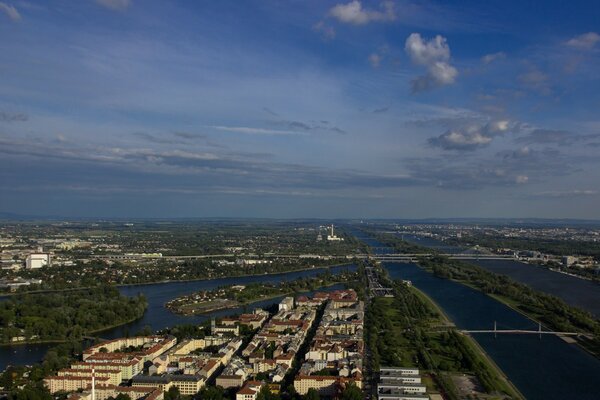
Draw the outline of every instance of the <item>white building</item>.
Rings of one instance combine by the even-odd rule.
[[[293,309],[294,307],[294,298],[292,297],[286,297],[279,303],[278,307],[278,311],[289,311]]]
[[[37,269],[41,268],[45,266],[51,266],[51,258],[50,254],[42,253],[34,253],[27,256],[26,261],[26,269]]]
[[[327,240],[330,241],[342,241],[345,239],[336,236],[334,233],[334,225],[332,224],[330,228],[330,233],[327,237]]]

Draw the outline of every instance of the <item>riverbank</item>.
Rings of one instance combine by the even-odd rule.
[[[112,285],[118,288],[125,288],[132,287],[174,283],[195,282],[216,281],[214,280],[233,278],[244,278],[262,276],[270,276],[297,272],[301,272],[322,269],[327,270],[333,268],[353,265],[356,259],[351,259],[346,263],[340,263],[323,266],[317,266],[274,272],[255,274],[229,275],[220,277],[174,280],[167,280],[153,281],[138,283],[118,284]],[[30,291],[4,293],[0,294],[0,299],[5,298],[9,298],[13,296],[31,294],[45,294],[85,290],[93,288],[95,286],[85,286],[87,287],[82,287],[59,289],[53,289]]]
[[[531,321],[541,325],[551,331],[568,332],[582,332],[582,338],[571,340],[595,358],[600,358],[600,341],[597,336],[600,329],[600,322],[587,312],[572,306],[568,305],[556,297],[534,290],[528,286],[514,281],[509,277],[488,271],[479,266],[459,262],[452,260],[440,258],[436,260],[422,260],[418,265],[425,270],[439,277],[453,281],[478,291],[505,305]]]
[[[334,279],[326,283],[310,282],[306,284],[317,283],[318,287],[315,289],[310,285],[312,287],[301,287],[294,290],[286,290],[266,295],[261,295],[253,296],[243,301],[239,301],[231,298],[217,298],[206,301],[205,304],[201,303],[192,303],[193,307],[197,305],[197,308],[190,308],[188,304],[177,304],[177,302],[185,301],[185,299],[194,300],[194,294],[186,296],[180,299],[174,299],[165,304],[165,308],[175,314],[185,316],[192,316],[206,314],[213,312],[244,307],[257,302],[267,301],[278,297],[292,295],[296,293],[312,290],[323,289],[342,283],[350,282],[354,280]],[[284,282],[278,287],[262,285],[265,290],[281,288],[281,285],[286,285],[293,284],[297,281]],[[226,289],[230,289],[236,285],[231,285]],[[218,304],[210,306],[213,302]]]
[[[40,296],[25,296],[7,299],[0,303],[0,312],[4,322],[0,328],[0,341],[5,345],[49,342],[77,340],[80,338],[137,320],[143,317],[148,307],[148,303],[144,295],[125,296],[117,288],[108,286],[100,286],[82,291],[57,293]]]
[[[417,294],[419,296],[435,310],[440,316],[443,322],[443,326],[449,326],[454,327],[455,325],[439,305],[423,292],[416,287],[412,286],[412,290],[414,290]]]
[[[0,343],[0,347],[11,347],[23,345],[32,345],[57,344],[66,343],[71,340],[65,339],[50,339],[48,340],[41,340],[10,342],[4,342]],[[86,340],[84,339],[94,337],[98,334],[125,325],[132,323],[143,318],[143,315],[117,324],[114,324],[95,330],[89,332],[84,334],[81,339]],[[80,340],[79,338],[74,340]]]
[[[372,355],[372,366],[375,371],[381,365],[414,368],[418,368],[431,375],[433,379],[428,386],[428,393],[441,393],[447,400],[456,400],[474,395],[484,398],[497,399],[507,398],[520,399],[525,398],[508,380],[503,371],[486,357],[475,344],[473,338],[460,334],[450,316],[430,297],[424,292],[411,285],[406,285],[401,279],[391,280],[389,270],[376,266],[373,272],[383,286],[391,288],[394,297],[373,297],[367,309],[365,335],[368,347]]]
[[[512,397],[518,399],[525,399],[525,397],[509,379],[504,372],[491,358],[473,337],[469,335],[464,335],[464,339],[468,340],[469,345],[474,347],[478,352],[480,360],[486,363],[497,376],[501,377],[504,383],[513,393],[507,393]],[[421,298],[429,304],[429,306],[436,310],[445,324],[454,329],[455,325],[439,305],[430,297],[422,291],[415,287],[410,288],[416,291]]]

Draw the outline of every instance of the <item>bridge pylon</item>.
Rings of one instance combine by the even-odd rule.
[[[497,339],[497,321],[494,321],[494,338]]]

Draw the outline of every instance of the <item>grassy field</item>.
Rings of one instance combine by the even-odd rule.
[[[368,309],[366,338],[369,347],[372,351],[372,366],[375,371],[380,366],[416,367],[423,371],[428,393],[441,393],[447,399],[458,399],[467,396],[489,399],[519,399],[523,398],[507,379],[502,372],[487,356],[472,338],[457,331],[450,320],[436,304],[423,293],[413,287],[408,287],[396,281],[393,285],[395,297],[391,298],[378,297],[373,299]]]

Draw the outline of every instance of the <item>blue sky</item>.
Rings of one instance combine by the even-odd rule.
[[[542,217],[600,218],[600,29],[600,4],[594,2],[526,1],[148,1],[132,0],[32,1],[0,0],[0,211],[36,215],[112,217]]]

